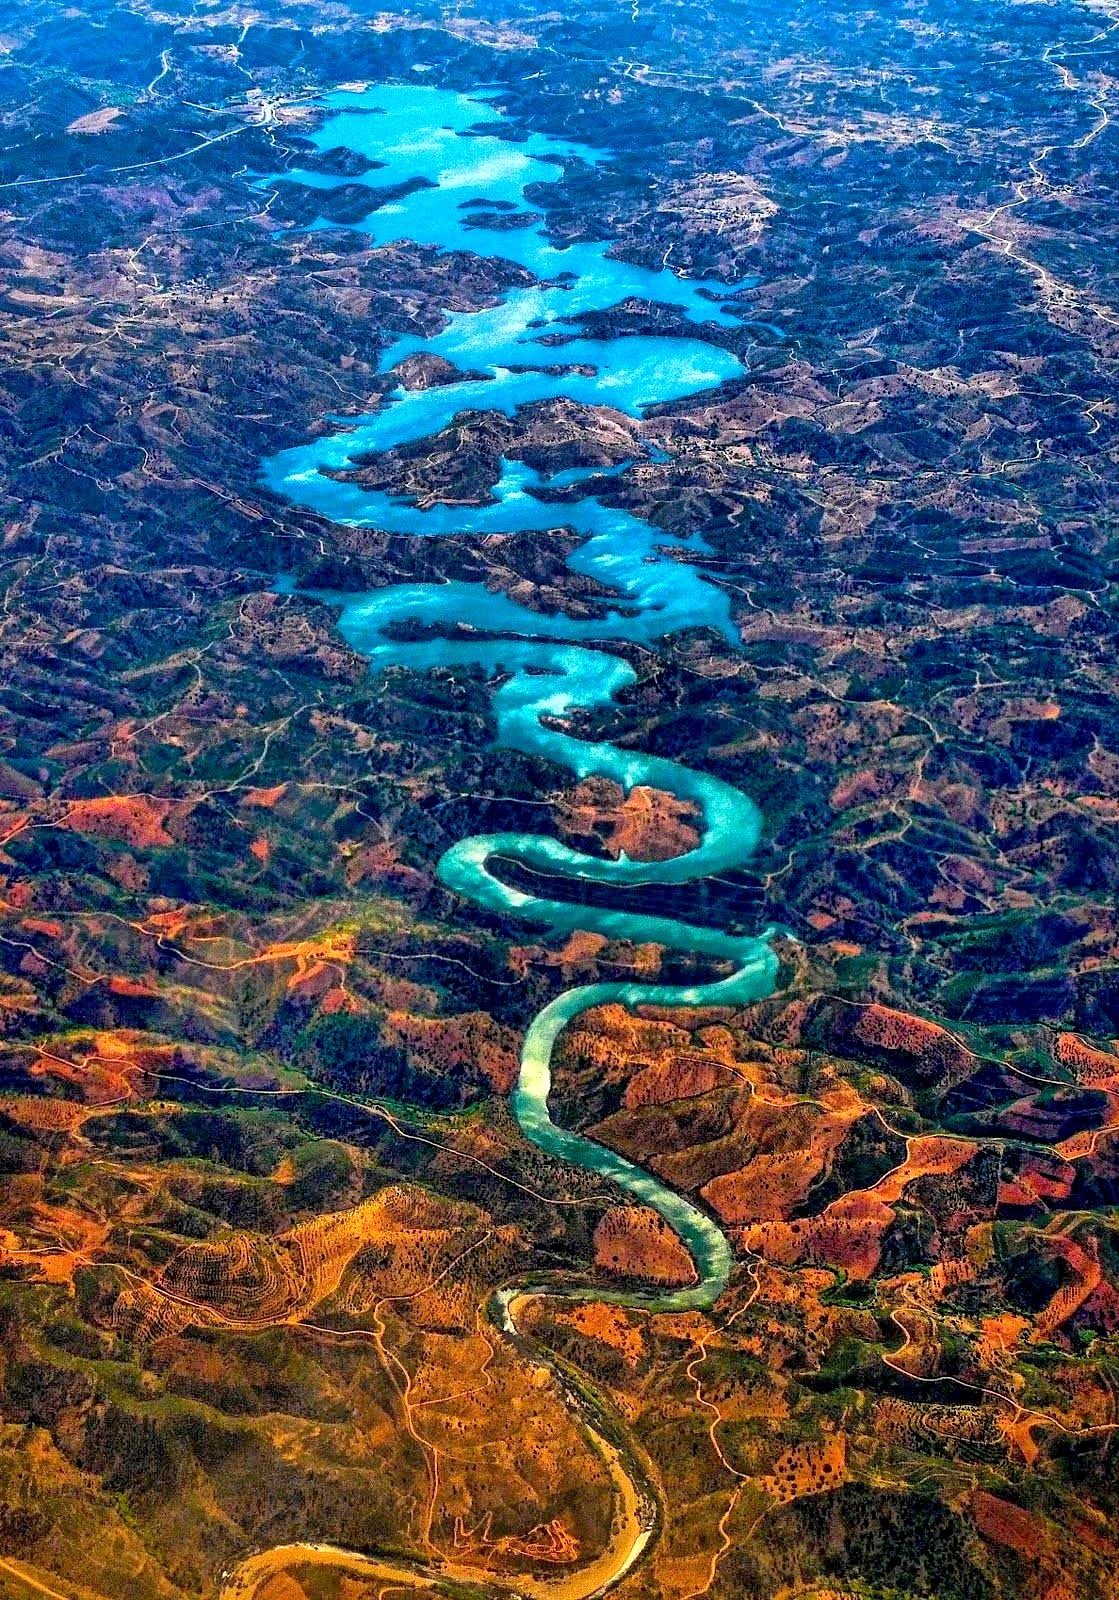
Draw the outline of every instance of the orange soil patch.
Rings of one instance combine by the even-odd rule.
[[[207,912],[192,906],[183,906],[148,914],[141,926],[143,931],[160,938],[178,941],[184,934],[189,938],[213,936],[218,928],[214,918]]]
[[[828,801],[834,810],[842,810],[866,804],[887,795],[897,782],[892,774],[883,774],[870,769],[863,769],[840,780],[833,789]]]
[[[692,850],[699,844],[698,814],[693,806],[666,792],[646,786],[637,786],[627,793],[613,780],[596,777],[586,779],[559,802],[558,819],[562,832],[574,837],[598,836],[605,850],[616,858],[624,854],[632,860],[661,861]]]
[[[1091,1157],[1097,1149],[1099,1129],[1083,1129],[1053,1146],[1054,1151],[1070,1164],[1082,1159]],[[1113,1124],[1110,1118],[1105,1125],[1109,1127]]]
[[[870,1191],[854,1191],[836,1200],[826,1214],[816,1221],[824,1227],[831,1222],[853,1224],[869,1222],[882,1227],[887,1227],[893,1218],[893,1210]]]
[[[1054,1243],[1073,1273],[1073,1279],[1057,1292],[1035,1320],[1031,1342],[1047,1340],[1078,1311],[1100,1285],[1103,1276],[1094,1240],[1088,1249],[1073,1238],[1061,1235]]]
[[[270,1575],[256,1591],[255,1600],[307,1600],[306,1592],[290,1573],[283,1570]]]
[[[981,1326],[981,1337],[980,1346],[987,1360],[993,1355],[1002,1354],[1012,1350],[1025,1330],[1029,1327],[1029,1320],[1023,1316],[1007,1312],[983,1319]]]
[[[172,802],[143,795],[107,796],[73,801],[58,826],[108,840],[125,843],[136,848],[166,847],[176,842],[166,829],[166,822],[173,808]]]
[[[254,838],[250,845],[250,852],[255,859],[265,864],[269,861],[271,854],[271,846],[267,837],[262,835]]]
[[[702,1049],[694,1049],[691,1035],[675,1022],[634,1015],[616,1004],[596,1008],[575,1022],[565,1033],[561,1046],[562,1056],[593,1064],[602,1080],[625,1083],[623,1105],[628,1111],[690,1098],[742,1080],[743,1070],[734,1063],[734,1039],[726,1029],[712,1028],[705,1030]]]
[[[77,1125],[86,1115],[84,1105],[75,1101],[27,1095],[0,1100],[0,1111],[18,1125],[32,1131],[66,1131]]]
[[[323,995],[319,1009],[321,1015],[333,1015],[343,1013],[354,1015],[362,1015],[365,1009],[360,999],[348,991],[340,987],[333,987]]]
[[[1036,1415],[1028,1412],[1020,1416],[1009,1414],[999,1420],[999,1427],[1009,1445],[1015,1449],[1027,1466],[1032,1466],[1040,1453],[1040,1447],[1033,1436],[1034,1430],[1042,1425],[1042,1419]]]
[[[839,1485],[846,1478],[846,1443],[843,1435],[836,1434],[826,1440],[805,1442],[788,1447],[779,1455],[769,1473],[761,1479],[760,1485],[765,1492],[780,1503],[788,1503],[804,1496],[822,1493]]]
[[[253,788],[245,791],[239,803],[244,806],[268,809],[273,808],[286,792],[287,784],[282,783],[273,787],[267,788]]]
[[[324,993],[339,980],[338,966],[344,967],[352,960],[356,941],[353,933],[330,930],[324,933],[299,941],[283,941],[267,946],[254,955],[232,963],[231,967],[240,969],[290,961],[294,963],[294,970],[287,980],[287,988],[294,991],[303,988],[312,995]],[[173,930],[169,929],[165,936],[176,937],[186,925],[186,919],[180,919]],[[148,923],[149,928],[157,919],[153,918]]]
[[[622,1354],[630,1368],[636,1370],[645,1353],[645,1340],[640,1327],[633,1322],[624,1309],[599,1302],[586,1302],[555,1316],[556,1323],[565,1323],[590,1340],[607,1345]]]
[[[619,1005],[611,1003],[589,1010],[573,1021],[563,1036],[565,1048],[569,1043],[575,1054],[602,1069],[632,1079],[636,1068],[644,1066],[648,1059],[661,1060],[670,1049],[686,1046],[690,1036],[681,1028],[635,1015]]]
[[[821,1165],[816,1153],[756,1154],[746,1167],[723,1174],[705,1185],[701,1191],[702,1196],[723,1222],[732,1225],[779,1222],[805,1198]]]
[[[676,1100],[696,1097],[728,1082],[728,1075],[721,1062],[710,1053],[686,1050],[669,1052],[664,1058],[638,1070],[628,1082],[622,1102],[627,1109],[670,1103]]]
[[[814,1108],[791,1106],[788,1115],[797,1119],[781,1138],[786,1148],[754,1154],[746,1166],[720,1175],[701,1188],[702,1196],[723,1221],[731,1225],[780,1222],[805,1199],[818,1175],[828,1166],[862,1108],[856,1104],[824,1115]]]
[[[111,1230],[111,1223],[99,1221],[66,1206],[52,1206],[40,1201],[32,1206],[26,1221],[16,1223],[22,1232],[0,1230],[0,1265],[27,1272],[33,1281],[64,1287],[73,1293],[75,1272],[80,1266],[89,1264],[95,1252],[103,1245]]]
[[[1050,1151],[1039,1150],[1024,1155],[1017,1173],[1010,1179],[1004,1173],[1000,1179],[998,1194],[998,1205],[1012,1205],[1026,1209],[1041,1205],[1047,1207],[1068,1198],[1076,1173],[1070,1163],[1077,1153],[1077,1145],[1083,1142],[1083,1135],[1078,1134]],[[1090,1141],[1095,1136],[1087,1129],[1087,1137]]]
[[[117,1071],[107,1071],[92,1060],[76,1062],[61,1057],[47,1056],[38,1061],[29,1069],[32,1076],[48,1076],[78,1088],[87,1104],[97,1106],[112,1104],[128,1096],[131,1090],[126,1078]]]
[[[33,1076],[48,1076],[78,1087],[87,1105],[102,1106],[139,1095],[142,1074],[169,1070],[176,1058],[175,1046],[148,1043],[146,1036],[132,1030],[102,1030],[88,1037],[85,1053],[72,1057],[46,1050],[42,1050],[29,1070]]]
[[[1100,795],[1083,795],[1078,797],[1078,804],[1095,811],[1100,818],[1108,822],[1119,822],[1119,802],[1112,797]]]
[[[960,1258],[954,1257],[935,1263],[929,1271],[927,1281],[930,1294],[937,1297],[942,1296],[953,1288],[975,1280],[977,1273],[976,1264],[966,1257]]]
[[[289,991],[299,993],[301,998],[305,1000],[325,997],[337,982],[338,973],[336,968],[321,961],[300,958],[295,972],[288,978],[286,986]]]
[[[1057,1062],[1072,1069],[1080,1083],[1093,1087],[1106,1086],[1116,1086],[1119,1081],[1119,1054],[1089,1046],[1075,1034],[1066,1032],[1058,1035],[1053,1055]]]
[[[107,986],[110,993],[121,997],[132,998],[152,998],[158,995],[158,989],[153,980],[119,975],[115,975],[109,978]]]
[[[561,949],[560,954],[564,966],[573,966],[592,961],[599,956],[608,943],[606,936],[587,930],[575,930],[567,939]]]
[[[933,1175],[942,1176],[955,1172],[972,1158],[976,1147],[965,1142],[936,1136],[924,1136],[910,1139],[908,1158],[901,1166],[886,1174],[873,1188],[874,1195],[884,1203],[891,1204],[901,1199],[908,1184],[920,1177]]]
[[[594,1232],[595,1264],[609,1272],[662,1284],[684,1285],[695,1280],[694,1268],[687,1251],[677,1236],[658,1213],[650,1208],[637,1206],[617,1206],[609,1209],[600,1220]]]
[[[793,1222],[770,1221],[757,1223],[739,1230],[738,1237],[742,1245],[777,1265],[841,1266],[853,1280],[870,1278],[879,1263],[882,1235],[893,1220],[893,1210],[870,1195],[860,1194],[844,1197],[833,1205],[825,1216]]]
[[[1036,1518],[1028,1512],[999,1497],[979,1489],[971,1499],[970,1510],[977,1528],[984,1537],[996,1543],[1016,1550],[1030,1558],[1036,1558],[1047,1545],[1044,1529]]]

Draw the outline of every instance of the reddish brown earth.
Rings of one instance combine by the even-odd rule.
[[[695,848],[699,842],[698,819],[695,809],[665,792],[637,785],[626,794],[612,780],[595,777],[586,779],[561,799],[556,813],[563,837],[580,847],[595,843],[602,852],[615,858],[625,854],[630,860],[662,861]]]
[[[626,1206],[609,1209],[596,1226],[594,1237],[595,1264],[612,1275],[663,1285],[683,1285],[694,1281],[695,1274],[691,1259],[677,1237],[658,1214],[648,1208]]]

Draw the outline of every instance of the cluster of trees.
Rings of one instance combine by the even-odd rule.
[[[456,1106],[461,1101],[461,1084],[421,1061],[417,1063],[403,1046],[385,1043],[378,1017],[340,1012],[315,1017],[297,1037],[294,1057],[296,1064],[312,1078],[339,1092],[354,1092],[442,1109]]]

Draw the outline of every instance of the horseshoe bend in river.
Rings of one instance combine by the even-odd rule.
[[[778,964],[766,936],[745,937],[660,917],[535,897],[502,882],[487,865],[497,856],[561,878],[616,885],[680,884],[741,866],[757,845],[761,818],[752,800],[725,783],[670,761],[575,738],[556,727],[571,712],[604,707],[636,678],[631,666],[600,648],[608,640],[649,644],[682,627],[711,626],[735,644],[727,597],[696,566],[672,560],[671,548],[704,549],[699,538],[679,539],[588,495],[556,507],[533,495],[537,487],[569,487],[602,472],[578,469],[545,478],[521,463],[505,461],[492,503],[465,511],[441,503],[430,509],[323,474],[375,453],[432,436],[467,407],[513,413],[526,403],[563,396],[640,416],[644,407],[712,388],[744,371],[737,356],[703,339],[702,324],[739,325],[731,285],[688,281],[609,258],[602,243],[555,249],[525,199],[526,186],[557,181],[566,161],[600,162],[602,153],[537,134],[517,143],[493,133],[499,115],[485,100],[425,86],[396,85],[331,95],[314,143],[323,152],[341,146],[379,164],[372,181],[387,187],[423,183],[355,224],[378,246],[403,240],[515,261],[536,280],[481,311],[451,314],[435,337],[404,336],[382,355],[385,372],[422,350],[442,357],[470,377],[424,390],[397,389],[375,414],[345,419],[346,430],[282,452],[262,465],[272,490],[335,521],[427,536],[504,531],[548,530],[559,519],[585,537],[568,566],[599,581],[618,596],[618,608],[593,621],[539,613],[473,583],[405,584],[358,594],[310,591],[340,607],[339,629],[375,672],[391,667],[479,666],[503,678],[493,697],[498,745],[547,758],[581,777],[603,774],[624,787],[647,784],[694,803],[703,819],[700,844],[686,853],[659,863],[593,858],[548,837],[506,832],[468,838],[448,849],[438,866],[440,880],[476,905],[564,933],[579,929],[732,961],[732,976],[687,986],[605,982],[568,991],[542,1010],[526,1033],[512,1108],[527,1139],[554,1157],[598,1172],[657,1211],[687,1245],[697,1271],[694,1285],[658,1295],[546,1290],[669,1311],[711,1306],[725,1288],[733,1262],[729,1242],[711,1217],[636,1164],[553,1123],[548,1110],[551,1052],[565,1024],[586,1009],[607,1002],[669,1006],[740,1004],[772,992]],[[265,1570],[310,1560],[431,1589],[444,1577],[528,1595],[570,1600],[600,1593],[633,1567],[651,1538],[654,1495],[606,1402],[574,1388],[549,1362],[613,1480],[619,1506],[606,1550],[557,1578],[502,1577],[452,1563],[426,1569],[322,1546],[285,1546],[248,1559],[227,1581],[226,1596],[251,1593]],[[695,337],[585,338],[575,318],[631,298],[677,306],[695,327]],[[517,1341],[516,1305],[532,1288],[501,1290],[495,1304],[504,1333]],[[297,169],[273,179],[325,190],[353,180]],[[396,627],[405,621],[429,636],[400,642]],[[439,634],[466,622],[477,636]]]

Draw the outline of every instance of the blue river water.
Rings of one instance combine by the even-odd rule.
[[[334,521],[432,537],[534,531],[543,539],[561,522],[583,537],[568,567],[595,579],[616,597],[597,620],[538,612],[472,582],[406,584],[358,593],[305,590],[337,606],[339,630],[375,671],[480,665],[492,678],[497,744],[548,759],[581,778],[594,774],[664,790],[694,804],[702,820],[698,845],[666,862],[594,858],[547,836],[508,832],[470,837],[449,848],[438,865],[440,880],[476,905],[565,934],[580,929],[711,958],[729,965],[727,976],[691,985],[604,983],[567,991],[537,1016],[526,1033],[512,1108],[526,1137],[552,1156],[598,1172],[658,1211],[686,1243],[696,1268],[695,1284],[656,1295],[594,1294],[667,1310],[710,1305],[726,1287],[733,1261],[728,1240],[708,1213],[623,1156],[554,1124],[548,1109],[553,1048],[566,1023],[594,1005],[739,1005],[773,992],[777,963],[768,936],[748,937],[655,915],[533,896],[502,881],[490,865],[498,857],[562,878],[628,886],[681,884],[742,866],[758,844],[762,819],[752,800],[728,784],[670,760],[575,737],[562,728],[570,714],[605,708],[636,680],[630,664],[602,648],[613,641],[651,645],[673,631],[706,626],[736,644],[727,595],[696,564],[673,559],[673,550],[704,553],[702,539],[670,535],[591,494],[547,503],[536,491],[603,479],[602,470],[573,469],[545,478],[518,460],[506,460],[487,505],[418,507],[412,501],[330,476],[369,456],[437,434],[465,409],[499,411],[510,417],[532,402],[563,397],[638,418],[649,405],[696,394],[743,375],[743,365],[714,331],[743,321],[734,285],[683,279],[616,260],[601,242],[554,246],[527,190],[559,181],[570,161],[595,166],[607,156],[539,133],[520,139],[488,100],[415,84],[330,95],[313,142],[323,152],[342,147],[369,161],[370,211],[356,226],[378,247],[404,241],[513,262],[534,277],[481,311],[449,313],[438,333],[401,337],[381,357],[385,374],[421,350],[443,358],[462,376],[429,389],[394,388],[375,412],[334,420],[338,431],[282,451],[262,463],[262,478],[273,491]],[[675,306],[694,333],[587,338],[577,319],[629,300]],[[323,190],[355,180],[298,169],[262,181]],[[397,636],[404,623],[427,630],[423,638]]]

